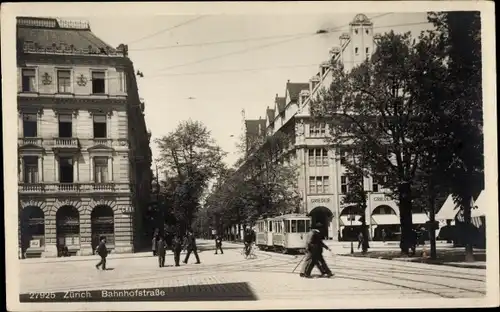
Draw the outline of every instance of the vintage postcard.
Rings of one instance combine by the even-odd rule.
[[[6,267],[8,311],[308,309],[467,307],[499,306],[496,77],[494,3],[485,1],[249,2],[131,3],[2,3],[1,17]]]

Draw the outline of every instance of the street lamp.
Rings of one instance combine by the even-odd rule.
[[[351,237],[351,249],[350,253],[353,254],[354,254],[354,248],[353,241],[353,237]],[[350,223],[351,227],[350,230],[352,234],[352,224],[354,216],[351,212],[350,217],[350,221],[351,225]]]

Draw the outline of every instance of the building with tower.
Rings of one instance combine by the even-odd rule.
[[[327,120],[313,120],[309,112],[309,104],[322,88],[330,86],[332,79],[330,65],[333,60],[342,62],[347,71],[363,62],[372,55],[376,48],[379,35],[373,33],[373,23],[363,14],[357,14],[351,22],[348,33],[343,33],[339,39],[339,45],[330,49],[330,59],[322,64],[315,75],[306,83],[287,82],[282,97],[276,95],[273,107],[266,110],[266,119],[245,120],[247,142],[253,142],[254,146],[249,146],[247,150],[255,150],[266,136],[274,135],[279,132],[286,133],[292,140],[291,146],[283,155],[282,161],[291,163],[299,167],[298,188],[301,198],[301,206],[298,212],[310,215],[314,224],[318,222],[323,224],[322,232],[326,238],[335,240],[342,239],[346,240],[355,239],[359,230],[361,214],[354,205],[342,205],[342,198],[349,188],[343,164],[348,152],[328,143],[327,138],[330,134]],[[400,228],[399,211],[397,203],[385,195],[386,191],[371,178],[365,178],[364,185],[369,194],[365,217],[370,230],[370,239],[381,239],[381,230],[385,229],[387,233],[397,234]],[[428,219],[425,213],[415,213],[412,218],[415,225],[424,224]],[[246,167],[244,163],[238,171],[244,170]],[[265,130],[261,129],[265,123]]]
[[[126,44],[113,48],[94,35],[88,23],[62,20],[53,18],[17,17],[18,116],[19,202],[19,248],[21,257],[51,257],[60,255],[63,250],[75,255],[89,255],[93,253],[101,236],[106,236],[108,247],[115,253],[134,251],[142,242],[142,216],[149,200],[151,184],[151,153],[144,115],[145,104],[139,97],[133,64],[128,57]]]

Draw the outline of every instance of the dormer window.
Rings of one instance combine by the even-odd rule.
[[[355,29],[355,33],[357,36],[358,33],[358,29]]]
[[[365,31],[367,35],[369,34],[369,30],[367,28]]]
[[[358,55],[359,55],[358,49],[359,51],[358,47],[355,47],[355,54]]]

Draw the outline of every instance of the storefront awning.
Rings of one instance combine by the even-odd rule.
[[[400,224],[400,219],[397,215],[393,214],[375,214],[371,216],[372,224],[377,225],[395,225]]]
[[[474,206],[471,212],[471,217],[474,218],[484,216],[486,215],[486,200],[487,196],[485,191],[483,190],[478,197],[474,204]]]
[[[363,224],[358,220],[362,217],[359,215],[355,215],[351,224],[351,217],[347,215],[348,216],[340,216],[339,221],[340,219],[340,225],[343,226],[351,226],[352,223],[352,226],[358,226]]]
[[[443,205],[438,212],[435,217],[436,220],[454,220],[457,215],[458,211],[459,211],[457,206],[454,202],[451,194],[450,194]]]
[[[412,216],[412,222],[414,225],[419,224],[417,225],[424,224],[428,221],[429,221],[427,214],[423,213],[414,213]]]

